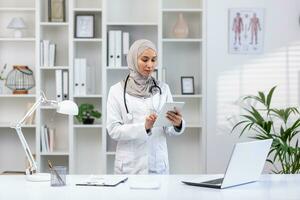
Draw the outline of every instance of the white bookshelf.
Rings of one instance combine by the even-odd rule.
[[[18,12],[22,11],[20,12],[27,11],[31,12],[35,11],[35,8],[33,7],[4,7],[0,8],[0,10],[1,12],[6,11],[20,11]]]
[[[74,42],[102,42],[102,39],[100,38],[94,38],[88,39],[74,38]]]
[[[102,12],[102,9],[100,8],[74,8],[73,10],[77,12]]]
[[[112,30],[119,30],[130,33],[130,45],[137,39],[145,38],[154,42],[157,46],[159,53],[159,65],[157,70],[159,79],[169,84],[174,100],[186,102],[183,114],[187,123],[187,128],[184,134],[178,137],[168,137],[168,142],[170,166],[170,173],[205,173],[205,147],[206,143],[205,122],[205,61],[204,57],[205,39],[204,20],[205,12],[202,0],[155,0],[151,1],[127,0],[66,0],[66,21],[57,23],[49,22],[47,16],[48,5],[46,0],[0,0],[0,61],[4,60],[11,65],[15,63],[15,57],[20,58],[19,62],[32,66],[36,81],[36,87],[27,95],[12,95],[8,89],[4,94],[0,94],[0,107],[1,113],[8,113],[0,116],[0,152],[9,152],[4,156],[0,155],[0,163],[7,163],[0,166],[0,172],[6,170],[25,170],[26,157],[14,132],[10,127],[10,123],[20,119],[26,111],[26,105],[33,102],[38,98],[40,90],[44,91],[49,99],[55,99],[55,69],[69,70],[69,97],[79,105],[83,103],[93,103],[103,116],[92,125],[82,125],[73,117],[57,114],[55,108],[45,105],[41,106],[36,113],[35,124],[24,126],[24,134],[37,160],[41,172],[48,172],[47,162],[49,158],[55,165],[66,165],[70,174],[98,174],[113,173],[116,143],[107,135],[105,122],[107,97],[110,86],[125,78],[129,71],[124,57],[122,61],[122,67],[107,67],[107,31]],[[85,58],[94,75],[93,90],[85,95],[74,95],[74,58]],[[74,38],[75,16],[78,14],[93,14],[95,18],[95,38]],[[56,61],[54,67],[45,67],[39,66],[40,40],[50,40],[56,44]],[[40,152],[40,127],[45,124],[56,129],[56,136],[54,152]],[[25,34],[24,38],[13,38],[10,32],[5,28],[4,24],[8,23],[10,18],[16,14],[22,16],[28,23],[28,29]],[[172,37],[171,32],[179,13],[183,13],[184,17],[189,24],[190,34],[188,38],[180,39]],[[195,95],[181,95],[180,76],[194,76],[195,86]],[[7,157],[16,156],[15,161],[7,161]],[[141,8],[147,8],[140,12],[133,12]],[[165,76],[161,75],[165,71]]]
[[[5,41],[20,42],[35,42],[35,38],[0,38],[0,41]]]
[[[18,0],[0,0],[0,64],[1,68],[6,63],[8,68],[7,71],[11,71],[13,65],[23,64],[26,65],[36,74],[36,58],[35,45],[37,40],[36,29],[36,5],[34,0],[16,1]],[[5,153],[0,155],[0,172],[7,170],[17,170],[24,171],[26,164],[25,152],[24,152],[15,130],[11,128],[11,125],[21,119],[26,112],[28,105],[34,103],[36,98],[36,88],[29,91],[29,94],[25,95],[15,95],[6,87],[1,95],[0,93],[0,108],[1,112],[0,121],[0,151]],[[8,24],[13,17],[22,17],[26,23],[27,29],[23,30],[23,38],[13,38],[13,31],[6,28]],[[35,154],[36,140],[36,131],[38,126],[35,121],[33,124],[28,124],[24,125],[23,130],[24,135],[31,149]]]

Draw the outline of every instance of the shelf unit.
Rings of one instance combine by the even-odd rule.
[[[183,115],[186,121],[187,128],[184,134],[177,137],[169,137],[167,138],[169,152],[170,170],[171,173],[205,173],[205,131],[203,126],[204,122],[204,100],[205,96],[204,81],[204,66],[202,57],[203,53],[203,31],[202,27],[203,21],[203,1],[199,0],[183,1],[185,0],[162,0],[160,24],[162,26],[160,30],[161,50],[162,55],[161,60],[162,65],[161,69],[164,73],[164,81],[169,84],[174,101],[185,101],[185,107],[183,111]],[[188,37],[183,39],[179,38],[174,38],[172,31],[180,13],[182,14],[189,27],[189,33]],[[181,76],[194,76],[195,95],[181,95]]]
[[[26,65],[36,73],[36,48],[35,44],[37,40],[35,29],[36,31],[36,5],[34,0],[19,1],[15,0],[0,0],[0,65],[1,67],[7,64],[7,72],[11,70],[13,65],[22,64]],[[20,171],[25,169],[26,161],[25,154],[15,131],[10,128],[12,124],[17,122],[26,112],[26,108],[36,100],[36,89],[31,90],[28,95],[13,95],[11,91],[5,87],[3,92],[0,96],[0,108],[1,112],[0,121],[0,172],[7,170],[18,170]],[[27,29],[23,30],[23,38],[14,38],[12,30],[6,28],[10,21],[14,17],[22,17],[26,23]],[[35,153],[35,143],[37,124],[33,123],[24,126],[23,133],[31,148]]]
[[[113,173],[116,143],[107,135],[105,122],[107,97],[110,86],[125,78],[128,73],[127,63],[125,57],[122,58],[122,67],[107,67],[107,34],[109,30],[119,30],[129,32],[131,45],[137,39],[145,38],[151,40],[157,45],[159,56],[157,72],[160,81],[165,81],[169,85],[175,101],[185,101],[186,105],[183,114],[187,123],[187,129],[183,135],[176,137],[168,137],[169,160],[171,173],[205,173],[205,149],[206,145],[205,120],[205,77],[204,56],[205,38],[204,31],[204,0],[155,0],[151,1],[127,0],[66,0],[66,22],[54,23],[47,20],[48,7],[47,0],[0,0],[0,61],[13,65],[18,57],[18,63],[23,63],[33,68],[36,80],[36,87],[27,95],[13,95],[7,89],[4,94],[0,94],[0,107],[7,115],[0,115],[0,172],[6,170],[24,170],[26,163],[25,155],[16,135],[10,127],[10,122],[19,119],[26,113],[26,105],[35,101],[40,96],[38,91],[43,90],[49,99],[55,99],[55,70],[61,69],[69,71],[69,97],[79,105],[83,103],[93,103],[103,116],[92,125],[85,125],[78,123],[77,118],[58,114],[53,107],[44,105],[39,108],[36,114],[35,123],[24,127],[24,134],[37,160],[40,172],[48,172],[47,162],[48,158],[56,165],[66,165],[70,174],[98,174]],[[88,90],[87,95],[74,95],[74,58],[86,58],[91,80],[89,84],[94,85]],[[76,14],[93,14],[95,18],[95,38],[74,38],[75,18]],[[53,41],[57,46],[55,67],[45,67],[39,66],[40,48],[40,41],[45,39]],[[45,124],[55,129],[56,135],[54,152],[40,152],[40,127]],[[12,33],[5,28],[11,17],[16,15],[23,17],[29,25],[24,38],[11,38]],[[182,39],[172,37],[172,28],[181,12],[189,25],[189,37]],[[181,95],[180,76],[194,76],[195,86],[195,95]],[[147,8],[140,12],[135,12],[141,8]],[[16,157],[12,162],[8,157]]]

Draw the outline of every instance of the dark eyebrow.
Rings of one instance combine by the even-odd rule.
[[[150,59],[149,58],[151,57],[145,56],[141,57],[144,58]],[[155,58],[157,58],[157,56],[153,56],[155,57],[152,57],[152,59]]]

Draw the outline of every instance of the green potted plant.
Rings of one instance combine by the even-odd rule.
[[[76,117],[78,121],[84,124],[93,124],[96,117],[97,119],[101,118],[101,113],[98,111],[94,109],[94,105],[88,103],[84,103],[79,106],[79,111],[77,116]]]
[[[250,95],[243,98],[243,101],[251,99],[255,103],[249,107],[241,107],[246,113],[240,116],[244,118],[233,127],[232,131],[238,127],[242,126],[240,136],[246,132],[250,132],[250,137],[256,139],[260,140],[272,138],[273,142],[268,157],[267,162],[271,163],[273,168],[272,171],[279,174],[300,173],[300,149],[298,144],[300,121],[300,116],[299,111],[296,107],[278,108],[272,107],[271,105],[273,93],[276,87],[275,85],[266,95],[262,92],[258,92],[257,96]]]

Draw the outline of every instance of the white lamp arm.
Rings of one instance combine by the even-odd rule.
[[[23,126],[26,119],[33,114],[38,107],[43,103],[49,103],[52,105],[56,105],[57,103],[57,101],[48,100],[45,96],[43,92],[41,92],[41,96],[39,98],[27,112],[25,115],[16,125],[12,126],[16,131],[21,142],[24,150],[28,159],[30,165],[29,172],[30,174],[34,173],[37,169],[37,165],[34,159],[30,149],[27,142],[26,141],[24,135],[22,131],[22,126]]]
[[[27,142],[26,142],[25,138],[23,134],[20,126],[16,127],[15,126],[16,131],[21,142],[24,150],[26,154],[27,158],[29,162],[30,167],[29,169],[29,173],[31,174],[37,171],[37,165],[34,159],[30,149]],[[28,173],[27,170],[26,173]]]
[[[44,99],[42,95],[32,106],[27,112],[23,118],[16,124],[16,127],[19,126],[21,127],[24,123],[27,118],[32,115],[35,111],[40,105],[40,104],[44,102]]]

